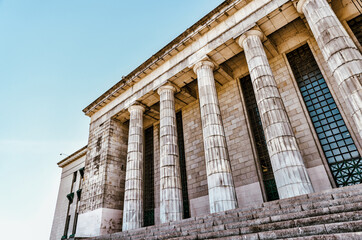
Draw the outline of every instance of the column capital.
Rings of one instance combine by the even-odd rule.
[[[296,6],[298,13],[304,14],[303,9],[303,7],[308,0],[299,0],[297,4],[297,8]]]
[[[200,61],[194,65],[193,70],[196,74],[198,69],[199,68],[203,66],[205,66],[209,68],[214,69],[215,65],[213,62],[207,60],[203,60],[201,61]]]
[[[128,108],[128,110],[130,113],[135,110],[141,110],[143,113],[145,111],[145,107],[141,105],[137,104],[133,105]]]
[[[173,86],[170,84],[166,84],[162,86],[157,89],[157,92],[160,96],[162,92],[166,90],[170,90],[174,92],[176,92],[177,89]]]
[[[258,36],[260,39],[261,41],[264,37],[264,35],[261,31],[257,30],[250,30],[246,32],[238,39],[238,43],[243,49],[243,43],[246,38],[250,36]]]

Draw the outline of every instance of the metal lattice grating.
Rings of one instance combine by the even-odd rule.
[[[309,47],[306,44],[287,54],[287,57],[290,64],[311,119],[323,150],[337,185],[344,186],[361,183],[361,169],[362,171],[361,157],[340,113],[325,81]]]

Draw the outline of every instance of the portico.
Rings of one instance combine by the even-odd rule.
[[[184,219],[185,208],[189,209],[191,217],[226,211],[267,201],[266,194],[270,190],[262,176],[269,169],[263,165],[257,145],[265,140],[267,160],[271,163],[276,190],[280,198],[288,198],[332,188],[335,184],[325,156],[308,117],[308,110],[303,104],[285,54],[306,44],[322,51],[324,59],[316,59],[328,64],[333,76],[327,78],[338,83],[340,93],[335,94],[342,97],[349,107],[346,113],[348,126],[356,126],[357,135],[351,131],[357,147],[360,151],[362,122],[360,77],[361,71],[361,55],[328,4],[322,4],[320,12],[312,7],[321,3],[311,0],[301,1],[297,6],[299,12],[303,12],[311,30],[311,35],[292,2],[284,0],[256,1],[227,1],[219,7],[217,12],[206,16],[202,24],[191,28],[127,76],[83,110],[91,119],[90,136],[85,176],[93,176],[93,164],[98,166],[101,180],[88,177],[84,188],[85,196],[82,200],[81,214],[93,213],[105,226],[100,233],[110,233],[121,226],[123,232],[144,227],[144,190],[145,172],[151,171],[154,183],[154,224],[165,224]],[[263,136],[255,137],[256,133],[251,126],[253,121],[246,107],[245,98],[239,79],[249,75],[252,83],[256,104]],[[324,25],[319,25],[321,20],[313,16],[327,15],[333,20],[336,38],[345,44],[332,49],[322,32]],[[153,169],[145,169],[145,130],[154,127],[153,142]],[[106,205],[114,200],[102,191],[119,192],[118,206]],[[284,43],[279,35],[284,31],[290,31],[298,28],[296,36],[288,36]],[[180,153],[178,129],[183,129],[183,149]],[[94,183],[100,180],[110,184],[104,191],[101,186],[94,187]],[[107,219],[94,211],[101,208],[109,210]],[[99,193],[100,204],[96,204],[93,198],[93,192]],[[117,169],[103,177],[103,169]],[[181,114],[182,126],[176,120],[176,113]],[[107,151],[102,148],[104,142],[110,143]],[[181,164],[180,155],[184,155],[185,165]],[[108,121],[112,123],[108,127],[103,124]],[[91,236],[84,232],[79,235]],[[182,177],[182,172],[186,172],[186,176]]]

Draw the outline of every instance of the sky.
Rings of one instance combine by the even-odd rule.
[[[61,169],[55,164],[64,158],[60,153],[70,154],[87,144],[88,136],[89,118],[83,114],[82,110],[99,96],[168,43],[222,2],[222,0],[159,0],[155,1],[143,0],[132,1],[118,0],[0,0],[0,100],[2,107],[0,114],[0,220],[1,239],[21,239],[34,240],[49,239],[60,179]]]

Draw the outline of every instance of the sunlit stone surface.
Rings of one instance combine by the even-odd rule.
[[[280,198],[285,198],[292,197],[313,192],[313,188],[306,169],[291,126],[278,90],[277,86],[261,41],[262,33],[256,30],[252,30],[243,35],[239,40],[239,44],[244,48],[246,58],[261,119],[265,137],[277,187]]]
[[[143,117],[144,107],[137,105],[133,105],[128,109],[130,113],[129,135],[128,142],[127,164],[125,188],[125,192],[122,230],[124,231],[139,228],[143,226],[143,156],[144,143],[143,134]]]

